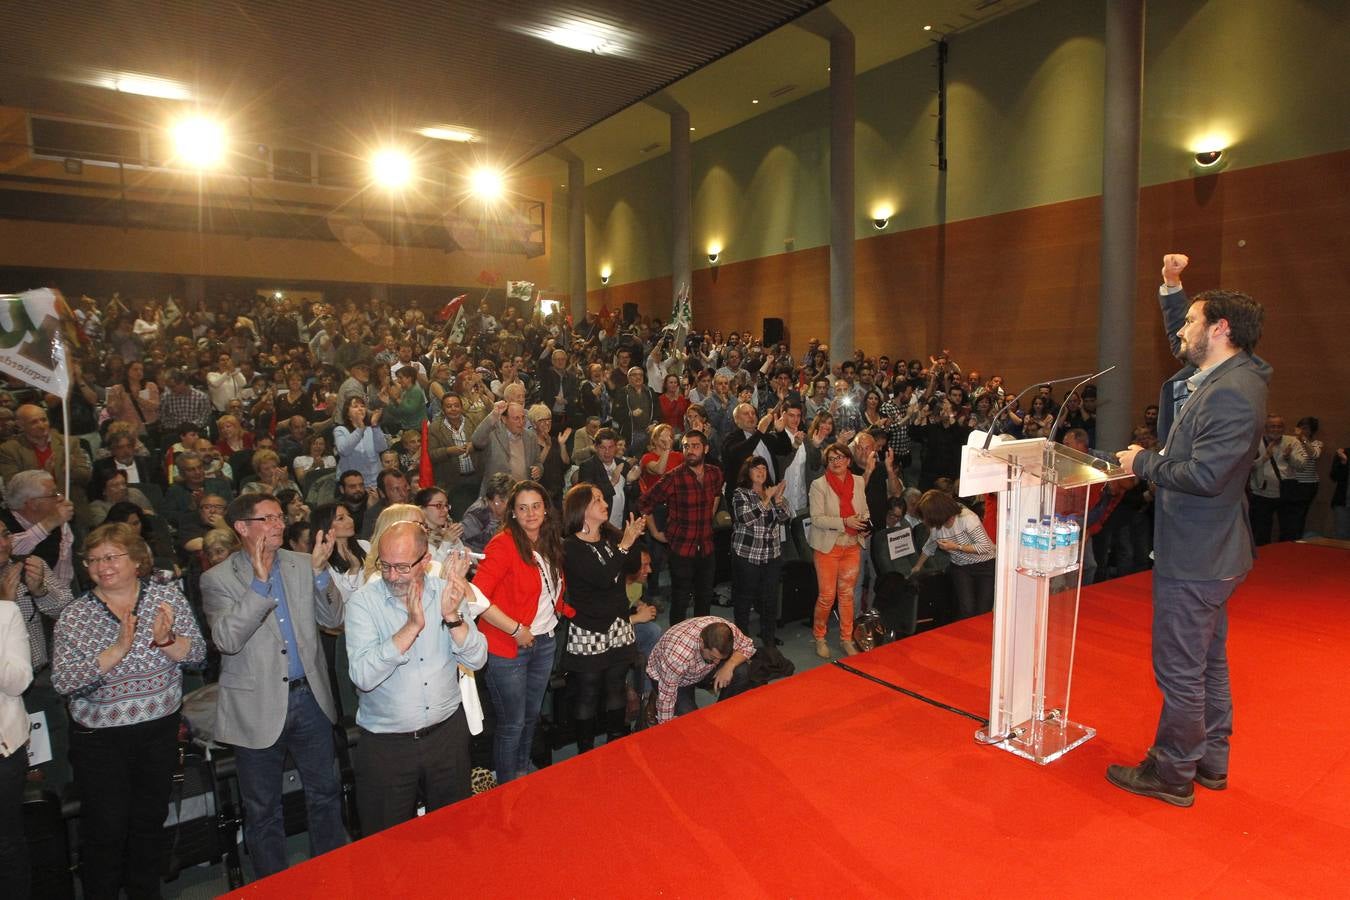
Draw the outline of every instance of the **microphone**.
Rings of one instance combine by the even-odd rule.
[[[989,432],[986,437],[982,450],[988,450],[995,432],[995,427],[1006,413],[1029,392],[1037,389],[1041,386],[1068,382],[1083,379],[1083,384],[1098,376],[1079,374],[1045,381],[1039,381],[1026,388],[1001,408],[992,418]]]
[[[1112,365],[1106,369],[1089,376],[1079,383],[1070,391],[1070,395],[1076,392],[1091,381],[1115,369],[1117,365]],[[1061,404],[1060,409],[1052,425],[1050,439],[1053,441],[1064,416],[1067,404]]]

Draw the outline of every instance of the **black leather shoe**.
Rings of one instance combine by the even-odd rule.
[[[1212,773],[1198,766],[1193,782],[1209,790],[1220,791],[1227,789],[1227,773]],[[1146,762],[1154,760],[1154,748],[1150,747],[1146,752]]]
[[[1159,777],[1155,762],[1151,759],[1147,759],[1139,766],[1112,765],[1107,768],[1106,777],[1113,784],[1134,794],[1155,798],[1175,806],[1190,807],[1194,802],[1194,786],[1190,783],[1179,785],[1168,784]]]

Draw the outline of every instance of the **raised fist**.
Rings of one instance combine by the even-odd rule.
[[[1181,274],[1189,262],[1189,258],[1183,254],[1165,254],[1161,271],[1163,282],[1171,288],[1180,284]]]

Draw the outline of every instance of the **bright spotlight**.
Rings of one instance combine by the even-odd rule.
[[[393,149],[384,149],[375,153],[371,160],[371,172],[373,180],[382,187],[392,190],[400,189],[408,185],[413,177],[413,163],[410,157],[401,151]]]
[[[504,181],[501,173],[490,168],[480,168],[473,171],[470,176],[470,189],[473,194],[483,200],[498,200],[504,195]]]
[[[219,124],[200,117],[195,117],[178,121],[170,128],[175,160],[191,167],[201,169],[215,168],[223,162],[226,149],[225,129]]]

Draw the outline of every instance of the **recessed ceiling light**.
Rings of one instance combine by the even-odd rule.
[[[689,129],[690,132],[692,132],[696,130],[695,126],[690,126]]]
[[[192,100],[192,90],[182,83],[169,79],[134,73],[112,73],[88,82],[94,85],[119,92],[170,100]]]
[[[759,99],[752,99],[752,104],[759,104]]]
[[[601,167],[596,167],[596,171],[599,172],[603,171],[603,168]]]
[[[928,25],[924,25],[923,28],[924,31],[931,31],[932,29],[932,25],[930,24]]]
[[[428,138],[456,142],[474,142],[478,140],[478,136],[472,130],[455,126],[429,126],[419,129],[417,133]]]
[[[535,27],[523,27],[518,30],[562,47],[587,53],[612,55],[624,53],[622,33],[602,23],[580,20],[571,20],[553,26]]]

